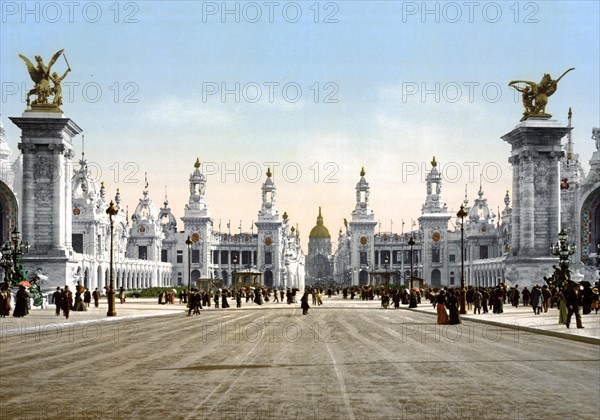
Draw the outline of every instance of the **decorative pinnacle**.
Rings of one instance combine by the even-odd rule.
[[[268,169],[266,173],[266,176],[270,178],[271,176],[272,178],[272,174],[269,166]]]
[[[284,221],[287,221],[288,219],[287,211],[286,213],[285,211],[282,217]]]
[[[199,160],[199,159],[198,157],[194,165],[194,166],[196,169],[200,168],[201,164]]]
[[[433,158],[431,162],[432,167],[436,167],[437,165],[437,163],[434,155]]]
[[[361,168],[360,176],[363,177],[364,177],[366,173],[364,169],[364,167]]]
[[[569,107],[568,116],[569,119],[571,119],[572,115],[572,111],[571,107]]]

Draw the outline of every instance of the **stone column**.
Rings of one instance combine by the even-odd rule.
[[[548,274],[557,261],[556,257],[551,256],[549,248],[552,242],[556,242],[560,226],[559,160],[562,155],[561,140],[573,127],[562,127],[558,122],[547,117],[531,117],[516,126],[512,131],[502,137],[512,148],[509,161],[513,166],[513,186],[512,197],[513,207],[511,233],[511,252],[506,261],[506,279],[513,284],[517,283],[522,287],[542,282],[543,275]]]
[[[519,209],[520,217],[520,229],[519,233],[520,239],[520,254],[524,256],[534,256],[535,238],[534,230],[535,224],[535,186],[534,182],[535,164],[531,153],[525,152],[522,160],[523,164],[521,180],[519,185],[520,193],[520,205]]]
[[[22,215],[21,228],[23,240],[29,242],[32,250],[22,258],[23,266],[29,271],[41,270],[48,278],[47,288],[67,285],[75,287],[74,277],[78,263],[72,259],[71,236],[71,218],[72,212],[71,180],[72,138],[83,131],[73,121],[60,113],[50,112],[25,111],[21,117],[11,117],[12,122],[22,130],[21,141],[18,145],[23,154],[23,168],[22,199],[20,206]]]
[[[22,130],[21,141],[18,146],[23,152],[23,199],[21,204],[23,217],[22,226],[23,238],[31,244],[33,254],[57,257],[66,257],[71,243],[71,176],[72,138],[83,131],[73,121],[59,114],[25,111],[22,117],[9,118]]]

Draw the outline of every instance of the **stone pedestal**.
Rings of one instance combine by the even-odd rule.
[[[521,286],[543,282],[543,276],[551,273],[553,264],[558,264],[558,259],[550,254],[550,245],[557,241],[557,236],[560,230],[560,159],[563,154],[561,147],[561,140],[573,127],[562,127],[558,122],[547,117],[531,117],[517,125],[512,131],[501,138],[512,146],[510,161],[513,168],[511,252],[506,261],[505,279],[512,283],[517,283]]]
[[[22,130],[21,141],[18,145],[23,154],[23,174],[21,200],[21,210],[22,216],[21,225],[22,239],[30,244],[30,252],[23,257],[23,265],[29,271],[41,269],[51,282],[64,285],[70,275],[75,263],[69,263],[73,255],[71,244],[72,210],[72,200],[71,187],[73,150],[72,138],[83,131],[70,119],[59,113],[25,111],[21,117],[10,117],[11,121]]]

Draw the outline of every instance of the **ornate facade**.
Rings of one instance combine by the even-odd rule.
[[[590,172],[586,175],[573,148],[571,118],[570,112],[568,127],[562,127],[554,121],[526,120],[503,138],[514,143],[511,160],[514,170],[512,203],[508,190],[504,198],[504,207],[497,216],[488,204],[481,181],[476,198],[470,207],[467,195],[462,203],[468,215],[464,219],[464,273],[466,285],[493,286],[503,282],[525,286],[543,282],[543,276],[549,275],[556,260],[550,253],[550,243],[556,242],[560,227],[565,228],[571,242],[577,243],[577,251],[572,260],[571,270],[580,271],[589,281],[599,278],[594,264],[600,238],[600,129],[594,128],[591,134],[597,149],[590,160]],[[374,211],[368,207],[369,186],[363,169],[356,190],[356,203],[350,224],[344,220],[345,230],[339,232],[338,247],[334,256],[334,278],[337,283],[349,285],[362,285],[370,283],[369,272],[392,271],[392,283],[407,285],[410,274],[411,255],[408,241],[411,236],[415,242],[412,255],[413,275],[422,278],[426,284],[433,286],[459,286],[461,276],[461,219],[449,213],[441,195],[443,181],[434,158],[431,163],[431,169],[426,178],[426,193],[418,228],[407,232],[375,232]],[[539,143],[530,141],[531,135],[540,137]],[[563,149],[560,141],[566,134],[567,139]]]
[[[22,258],[23,266],[31,273],[37,272],[45,280],[44,289],[81,282],[85,287],[102,289],[109,284],[111,223],[106,211],[109,205],[105,187],[92,178],[83,152],[77,169],[73,169],[72,160],[74,156],[72,138],[82,131],[75,123],[60,113],[48,113],[25,111],[22,117],[11,119],[23,132],[19,146],[22,152],[23,172],[18,174],[14,167],[20,162],[10,163],[11,152],[4,140],[4,130],[1,126],[0,163],[4,169],[0,186],[0,209],[3,239],[7,240],[13,227],[19,224],[23,233],[23,239],[32,245],[31,251]],[[189,180],[190,194],[182,219],[183,230],[177,231],[177,220],[171,212],[166,196],[163,208],[157,209],[151,198],[147,181],[137,206],[130,217],[121,203],[121,196],[118,189],[113,200],[119,212],[113,218],[114,275],[116,288],[138,288],[186,285],[199,279],[209,279],[231,287],[234,273],[239,270],[261,270],[264,284],[278,288],[304,288],[304,256],[300,245],[299,230],[291,225],[287,214],[280,216],[276,204],[276,188],[269,170],[262,188],[262,203],[256,224],[257,232],[243,232],[240,224],[239,233],[231,233],[230,222],[226,233],[213,229],[213,221],[206,198],[206,180],[198,159]],[[13,194],[13,181],[19,192]],[[17,212],[22,208],[22,218]]]

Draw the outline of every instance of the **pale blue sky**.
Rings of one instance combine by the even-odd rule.
[[[188,195],[188,178],[197,155],[214,174],[208,177],[207,196],[216,224],[221,219],[248,229],[260,206],[260,181],[256,181],[255,170],[270,161],[280,164],[274,169],[280,212],[286,211],[305,237],[314,224],[319,204],[333,238],[354,207],[354,188],[363,165],[372,188],[371,202],[383,230],[389,230],[391,218],[399,231],[401,220],[417,219],[426,191],[422,179],[433,154],[454,180],[444,185],[443,198],[456,213],[468,182],[470,201],[476,196],[481,167],[489,168],[484,189],[492,207],[502,206],[504,191],[511,188],[509,146],[499,139],[518,123],[523,109],[507,82],[516,79],[539,81],[545,71],[556,77],[571,66],[577,68],[561,81],[546,110],[565,125],[568,106],[574,107],[575,145],[586,167],[594,147],[590,130],[599,124],[600,11],[598,1],[477,2],[471,17],[465,2],[426,3],[431,13],[423,15],[422,2],[277,2],[271,24],[266,3],[229,2],[226,7],[239,10],[239,24],[234,13],[222,16],[222,2],[120,2],[79,2],[71,16],[65,3],[27,3],[30,14],[24,14],[22,2],[2,2],[1,41],[2,120],[7,132],[7,141],[16,155],[19,132],[7,118],[23,113],[22,86],[32,87],[18,52],[31,58],[38,53],[46,59],[63,47],[73,71],[66,79],[64,112],[85,130],[87,158],[96,164],[111,196],[119,186],[130,209],[136,205],[143,186],[143,173],[147,171],[152,199],[161,206],[167,184],[170,206],[179,218]],[[204,95],[209,87],[234,89],[239,82],[240,101],[232,95]],[[291,103],[298,86],[303,91],[297,102]],[[61,71],[66,68],[62,58],[55,68]],[[258,9],[262,15],[258,22],[252,23]],[[263,95],[255,103],[257,85]],[[303,15],[293,24],[297,9]],[[421,97],[423,87],[433,92]],[[273,87],[273,99],[269,101],[269,86]],[[288,83],[287,97],[281,89]],[[74,144],[80,153],[80,138]]]

